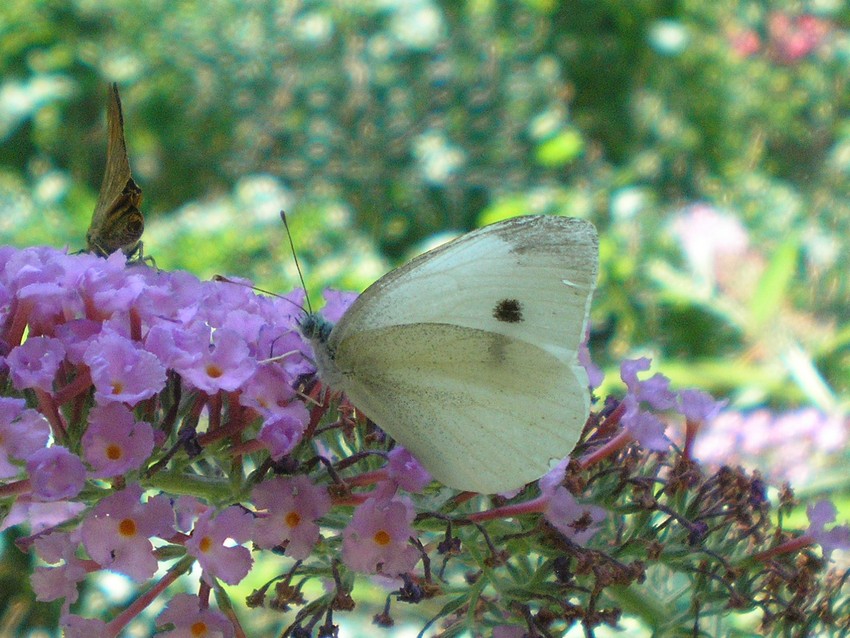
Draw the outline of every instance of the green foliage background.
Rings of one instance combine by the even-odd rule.
[[[827,412],[846,414],[850,369],[850,218],[847,193],[850,186],[850,7],[839,0],[796,2],[600,0],[326,1],[97,2],[90,0],[5,0],[0,15],[0,243],[82,246],[104,168],[106,83],[117,81],[121,90],[131,164],[144,193],[145,249],[162,268],[243,276],[268,289],[284,292],[298,282],[277,212],[286,208],[313,296],[326,284],[359,289],[445,231],[458,232],[511,215],[537,212],[590,218],[600,229],[602,270],[594,312],[594,358],[610,367],[626,356],[648,353],[677,386],[694,385],[730,398],[736,407],[814,405]],[[741,269],[737,289],[707,290],[689,274],[671,225],[693,203],[714,207],[739,219],[749,233],[751,269]],[[798,27],[801,15],[818,20],[809,49],[790,49],[777,33],[783,17]]]

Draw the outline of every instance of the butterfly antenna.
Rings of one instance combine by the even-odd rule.
[[[306,285],[294,245],[294,243],[288,223],[285,211],[281,209],[280,216],[284,225],[296,268],[300,280],[305,294],[305,298],[308,312],[311,316],[313,313],[312,308],[310,303],[308,291]]]
[[[228,283],[245,287],[255,291],[293,303],[296,307],[301,308],[301,307],[285,297],[279,294],[259,287],[254,285],[232,279],[220,274],[215,274],[210,278],[214,281]]]

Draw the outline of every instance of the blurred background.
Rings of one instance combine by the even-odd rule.
[[[775,485],[790,479],[804,500],[828,492],[848,519],[848,387],[850,383],[850,6],[840,0],[781,1],[509,0],[238,1],[6,0],[0,6],[0,244],[82,247],[106,164],[106,84],[119,83],[132,173],[144,192],[145,250],[160,268],[247,277],[263,288],[283,293],[298,285],[291,252],[277,213],[285,209],[313,298],[327,285],[359,291],[387,270],[446,237],[513,215],[539,213],[581,216],[596,223],[601,236],[601,274],[593,311],[592,357],[609,373],[600,395],[617,389],[617,367],[622,359],[648,355],[677,388],[697,386],[729,401],[726,411],[704,432],[697,452],[708,464],[731,463],[761,469]],[[19,577],[21,555],[6,554],[7,576]]]

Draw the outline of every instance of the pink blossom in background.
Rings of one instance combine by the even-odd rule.
[[[43,415],[35,410],[24,408],[26,402],[22,399],[0,397],[0,478],[12,478],[21,473],[22,468],[11,461],[25,461],[33,453],[47,446],[50,435],[50,427]]]
[[[213,332],[211,343],[201,349],[199,358],[178,371],[187,383],[209,394],[214,394],[220,390],[233,391],[237,389],[255,373],[256,361],[250,357],[248,346],[242,336],[232,330],[223,328]]]
[[[380,573],[387,576],[394,576],[411,571],[419,559],[419,553],[407,540],[416,533],[411,526],[415,513],[411,502],[405,498],[395,498],[390,500],[370,498],[355,509],[353,516],[343,533],[342,559],[349,568],[362,573]]]
[[[27,460],[26,467],[30,478],[33,496],[43,501],[55,501],[74,498],[83,489],[85,481],[85,468],[81,459],[62,446],[55,445],[35,451]]]
[[[166,369],[154,355],[143,350],[136,344],[125,337],[113,332],[102,332],[88,347],[84,356],[85,363],[89,366],[95,389],[95,398],[99,403],[118,401],[134,405],[157,394],[165,385]]]
[[[733,258],[742,257],[749,247],[749,237],[746,229],[737,217],[706,204],[695,204],[682,210],[674,219],[671,232],[680,243],[685,257],[697,282],[711,289],[715,287],[718,277],[718,271]]]
[[[88,574],[84,561],[75,555],[81,539],[79,528],[69,532],[52,532],[36,539],[32,545],[39,558],[50,565],[49,567],[37,566],[30,577],[30,582],[38,600],[47,602],[64,598],[63,609],[66,613],[79,596],[78,586]]]
[[[807,514],[810,521],[810,525],[805,534],[812,537],[815,542],[822,547],[823,556],[825,560],[829,560],[832,552],[836,550],[850,550],[850,527],[834,525],[827,531],[826,525],[835,522],[837,511],[835,506],[831,501],[824,500],[807,507]]]
[[[397,446],[388,453],[388,462],[387,467],[389,478],[404,490],[413,493],[420,493],[433,479],[426,469],[415,459],[411,453],[401,446]]]
[[[751,29],[740,29],[735,31],[729,36],[732,50],[739,56],[743,58],[751,57],[761,49],[761,40],[757,32]]]
[[[185,545],[187,552],[196,558],[203,571],[202,579],[211,586],[216,578],[230,585],[238,584],[247,574],[253,562],[250,551],[240,544],[249,541],[253,533],[254,520],[252,514],[237,506],[231,506],[216,514],[214,510],[209,510],[199,516],[191,536]]]
[[[764,29],[767,32],[763,41],[755,29],[751,27],[732,28],[729,37],[731,49],[742,58],[751,57],[763,50],[772,60],[781,64],[789,65],[798,63],[808,56],[817,53],[829,35],[835,28],[831,22],[810,14],[793,14],[779,10],[770,12],[765,21]]]
[[[171,597],[166,607],[157,618],[157,627],[173,624],[173,629],[156,634],[158,638],[232,638],[235,634],[233,626],[227,617],[220,611],[203,607],[198,596],[184,593],[178,593]]]
[[[305,405],[300,402],[293,402],[289,406],[276,410],[274,415],[264,422],[256,439],[265,445],[273,459],[277,460],[290,453],[301,440],[309,420],[309,413]]]
[[[145,422],[137,422],[133,414],[123,403],[110,403],[102,406],[95,406],[89,413],[89,424],[82,438],[83,457],[92,469],[91,477],[99,478],[123,475],[139,468],[152,452],[154,444],[154,433],[151,425]]]
[[[5,361],[10,370],[13,383],[16,389],[37,388],[49,393],[53,391],[53,383],[60,365],[65,356],[65,350],[62,342],[54,338],[41,336],[39,337],[30,337],[22,344],[12,349]]]
[[[831,29],[830,23],[809,14],[794,15],[781,11],[774,11],[769,14],[767,21],[767,26],[770,49],[775,59],[786,64],[794,63],[814,52]]]
[[[149,539],[155,536],[170,536],[173,532],[175,518],[169,499],[164,495],[158,495],[141,502],[143,488],[134,484],[101,500],[84,520],[81,529],[83,543],[90,557],[98,563],[101,567],[122,573],[139,582],[143,582],[154,575],[158,567],[158,561],[153,554],[153,547]]]
[[[704,424],[694,443],[694,457],[709,465],[736,465],[759,470],[772,482],[790,482],[796,486],[804,486],[816,479],[824,467],[840,462],[839,454],[850,444],[850,420],[840,415],[829,415],[811,407],[797,410],[775,413],[766,409],[760,409],[744,412],[726,409]]]
[[[259,511],[265,510],[265,516],[257,517],[253,538],[258,547],[268,549],[286,543],[286,555],[296,559],[306,559],[310,554],[319,537],[320,530],[315,521],[329,512],[331,507],[331,500],[326,487],[314,485],[307,476],[280,477],[265,481],[254,488],[252,492],[252,500]]]

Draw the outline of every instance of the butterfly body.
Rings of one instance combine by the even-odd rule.
[[[589,412],[588,377],[575,356],[582,340],[597,272],[597,236],[592,224],[581,220],[550,216],[525,216],[481,228],[425,254],[370,285],[333,328],[312,317],[302,322],[302,331],[313,344],[319,377],[331,388],[344,392],[351,402],[415,455],[435,478],[452,487],[490,493],[512,490],[546,473],[552,461],[565,457],[577,442]]]
[[[123,118],[120,99],[116,85],[112,84],[110,88],[107,115],[108,139],[106,168],[98,199],[86,237],[88,250],[102,256],[107,256],[120,249],[129,257],[135,254],[141,247],[141,239],[144,229],[144,218],[140,208],[143,193],[131,175],[124,133]]]

